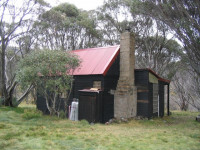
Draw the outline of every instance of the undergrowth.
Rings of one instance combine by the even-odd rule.
[[[14,108],[6,107],[0,107],[0,150],[17,150],[26,149],[33,150],[37,149],[46,150],[53,149],[57,150],[61,149],[70,150],[143,150],[183,150],[199,150],[200,144],[200,123],[196,122],[195,117],[199,114],[197,113],[174,111],[171,116],[166,116],[162,118],[155,118],[148,120],[132,120],[127,123],[115,123],[110,125],[98,124],[90,124],[85,120],[83,120],[76,122],[65,119],[44,115],[34,107],[23,105],[23,107]]]

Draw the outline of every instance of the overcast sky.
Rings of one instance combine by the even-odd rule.
[[[80,9],[80,8],[85,10],[89,10],[96,9],[97,7],[102,5],[104,0],[47,0],[45,1],[49,3],[53,6],[56,6],[61,3],[67,2],[73,4],[78,8]]]

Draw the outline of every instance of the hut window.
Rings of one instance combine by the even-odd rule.
[[[93,88],[101,89],[101,81],[93,81]]]

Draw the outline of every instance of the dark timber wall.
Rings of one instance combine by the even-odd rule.
[[[47,109],[46,102],[45,98],[43,97],[38,93],[37,94],[37,99],[36,103],[37,109],[41,110],[44,114],[49,114],[49,110]]]
[[[98,91],[82,90],[83,91],[79,91],[79,99],[80,97],[79,106],[79,120],[85,119],[86,120],[91,123],[92,122],[103,122],[102,119],[102,114],[103,116],[102,109],[102,91]]]
[[[163,117],[164,115],[164,85],[166,85],[166,83],[162,81],[159,81],[158,84],[158,89],[153,89],[157,83],[151,83],[149,80],[149,71],[144,69],[136,69],[135,72],[135,84],[137,87],[137,116],[142,116],[150,118],[154,116],[158,116],[158,111],[155,113],[156,108],[158,110],[158,108],[158,106],[154,104],[153,106],[153,100],[155,97],[156,92],[159,95],[159,116]],[[154,113],[153,111],[154,109]]]
[[[146,70],[135,70],[135,84],[137,87],[137,116],[140,116],[149,117],[149,108],[150,110],[149,105],[149,72]]]

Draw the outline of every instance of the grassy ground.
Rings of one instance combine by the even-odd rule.
[[[157,118],[150,120],[133,120],[128,123],[105,125],[100,124],[90,125],[85,121],[73,122],[66,119],[64,120],[56,118],[57,117],[44,116],[33,107],[22,106],[18,108],[12,108],[0,107],[0,150],[33,150],[37,149],[44,150],[57,150],[61,149],[66,150],[130,150],[200,150],[200,124],[194,120],[198,113],[185,112],[173,112],[172,116],[161,119]]]

